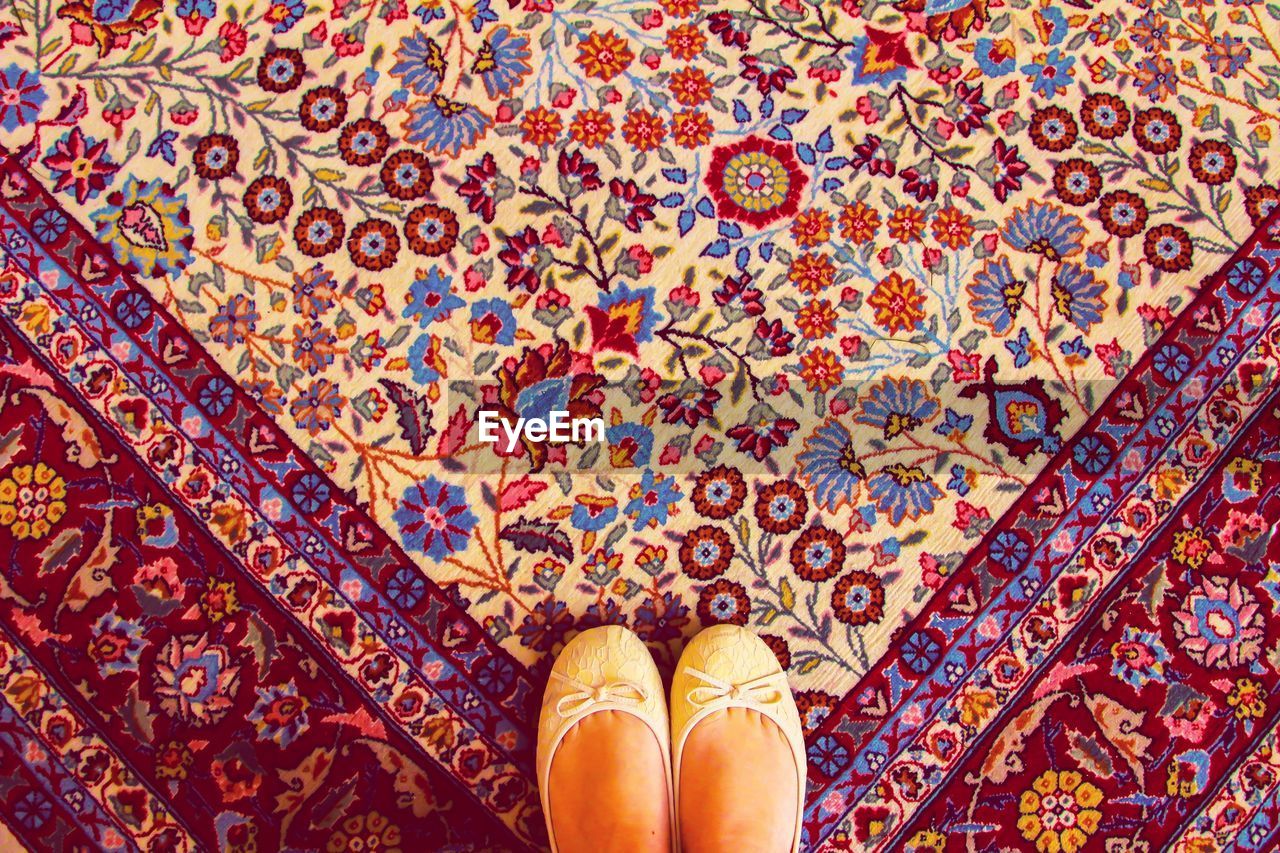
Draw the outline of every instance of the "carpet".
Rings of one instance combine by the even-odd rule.
[[[638,632],[668,673],[685,639],[705,625],[729,621],[759,630],[786,668],[805,720],[811,770],[805,844],[830,849],[1268,847],[1275,825],[1276,511],[1280,65],[1274,4],[926,0],[818,2],[333,0],[239,5],[208,0],[16,0],[0,8],[0,547],[0,732],[4,823],[28,847],[139,849],[520,849],[544,843],[531,758],[541,684],[555,652],[581,628],[620,622]],[[484,440],[483,417],[540,418],[554,410],[601,422],[602,440]]]

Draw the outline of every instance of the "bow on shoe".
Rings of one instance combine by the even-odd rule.
[[[624,704],[640,704],[646,702],[649,697],[647,690],[642,686],[628,680],[620,680],[608,682],[597,687],[590,687],[564,674],[552,671],[552,677],[571,686],[575,691],[560,698],[556,706],[556,713],[562,717],[570,717],[585,711],[594,705],[609,702]]]
[[[758,677],[738,685],[732,684],[688,666],[686,673],[704,682],[689,692],[688,701],[700,709],[726,698],[735,701],[760,705],[771,705],[780,702],[787,684],[785,673],[777,672]]]

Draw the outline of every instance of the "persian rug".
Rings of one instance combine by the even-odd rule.
[[[531,755],[542,682],[556,651],[579,629],[618,622],[635,630],[669,671],[688,635],[725,620],[758,630],[786,668],[806,723],[810,783],[804,840],[808,849],[1273,849],[1280,841],[1280,542],[1280,36],[1280,5],[1249,0],[1156,3],[1115,0],[729,0],[275,0],[0,0],[0,818],[29,849],[535,849],[545,844]],[[482,441],[481,415],[534,418],[554,410],[604,421],[604,441]]]

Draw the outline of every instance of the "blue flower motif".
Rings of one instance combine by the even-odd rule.
[[[1059,344],[1059,349],[1064,355],[1077,357],[1081,359],[1086,359],[1090,356],[1092,352],[1091,348],[1086,345],[1083,336],[1078,336],[1071,340],[1063,342]]]
[[[1165,343],[1156,353],[1153,359],[1153,365],[1162,376],[1170,382],[1180,382],[1191,368],[1191,360],[1187,352],[1175,343]]]
[[[12,807],[12,815],[19,825],[28,830],[37,830],[45,824],[52,813],[53,807],[47,796],[35,789],[31,790],[19,797]]]
[[[234,400],[234,390],[230,384],[220,377],[215,376],[205,383],[198,395],[198,402],[209,414],[215,417],[222,415]]]
[[[406,609],[414,607],[421,599],[426,591],[426,584],[421,572],[418,568],[409,566],[400,566],[387,584],[386,592],[397,606]]]
[[[1106,283],[1095,278],[1093,272],[1072,262],[1061,265],[1053,277],[1051,289],[1056,310],[1072,324],[1086,332],[1095,324],[1101,322],[1106,303],[1102,296],[1105,291]]]
[[[34,120],[48,97],[41,83],[38,71],[24,68],[12,62],[0,72],[0,125],[7,131],[12,131]]]
[[[445,73],[445,61],[444,54],[438,43],[422,32],[416,32],[401,40],[400,45],[394,55],[399,61],[389,70],[392,75],[400,78],[404,85],[420,95],[431,95],[438,89]]]
[[[855,443],[850,431],[837,421],[829,420],[817,428],[804,443],[804,449],[797,458],[801,476],[812,489],[815,502],[831,511],[854,501],[860,484],[865,478],[865,470],[855,453]]]
[[[464,150],[472,149],[492,124],[492,119],[472,105],[450,100],[439,94],[412,106],[410,116],[404,124],[407,142],[423,144],[435,155],[455,158]]]
[[[1015,532],[1006,530],[999,533],[990,544],[988,554],[990,558],[1010,573],[1017,573],[1024,568],[1030,556],[1031,548],[1027,541]]]
[[[877,472],[868,480],[868,492],[877,503],[877,508],[882,512],[887,512],[892,525],[897,526],[905,519],[917,520],[932,511],[934,500],[943,497],[943,493],[920,467],[895,463]]]
[[[421,271],[410,286],[406,307],[402,310],[402,317],[416,320],[420,327],[425,329],[433,322],[446,318],[452,311],[465,305],[464,301],[451,291],[452,276],[442,274],[438,266],[433,265],[423,278]]]
[[[1014,363],[1016,367],[1024,367],[1030,363],[1030,337],[1026,328],[1022,328],[1016,339],[1004,342],[1006,347],[1014,357]]]
[[[812,742],[807,751],[809,764],[828,778],[835,777],[849,765],[849,751],[833,735],[821,735]]]
[[[471,310],[471,319],[473,338],[482,343],[496,343],[500,345],[509,345],[514,344],[517,326],[516,319],[509,303],[506,299],[492,298],[473,303]],[[496,329],[492,327],[496,322]]]
[[[1062,56],[1061,49],[1054,47],[1043,61],[1032,62],[1022,66],[1021,71],[1030,76],[1033,91],[1048,99],[1054,98],[1061,92],[1065,92],[1072,80],[1072,69],[1075,63],[1075,57],[1070,55]]]
[[[657,479],[653,470],[649,467],[644,473],[639,484],[632,487],[632,498],[625,507],[625,511],[633,520],[633,528],[638,531],[646,526],[658,527],[666,523],[669,517],[669,506],[679,500],[682,494],[672,478]]]
[[[500,697],[508,693],[515,681],[516,674],[514,666],[509,662],[497,656],[493,655],[486,658],[482,664],[472,672],[478,687]]]
[[[1088,475],[1096,475],[1102,472],[1110,463],[1113,457],[1113,451],[1106,441],[1097,435],[1088,435],[1081,439],[1075,446],[1073,450],[1073,458],[1084,470]]]
[[[282,34],[289,31],[302,17],[305,12],[305,3],[301,0],[276,0],[268,9],[266,19],[276,21],[271,31],[276,34]]]
[[[970,415],[961,415],[948,406],[945,410],[944,421],[934,427],[934,433],[946,437],[957,433],[964,435],[972,426],[974,418]]]
[[[1237,261],[1229,270],[1226,277],[1228,284],[1247,296],[1252,296],[1262,285],[1266,278],[1266,271],[1263,265],[1255,257],[1247,256]]]
[[[969,494],[970,488],[967,479],[967,469],[963,466],[959,464],[954,464],[950,470],[950,477],[948,481],[947,488],[962,496]]]
[[[617,453],[619,457],[613,460],[613,464],[618,467],[642,467],[649,464],[655,436],[650,428],[638,423],[623,423],[607,427],[606,432],[606,441],[610,446],[611,454]]]
[[[146,153],[148,157],[160,157],[169,165],[174,165],[176,161],[176,154],[173,143],[178,137],[176,130],[163,130],[149,145]]]
[[[592,498],[585,496],[578,496],[570,516],[570,522],[575,529],[586,531],[597,531],[605,529],[617,518],[618,512],[616,501],[612,498]]]
[[[330,486],[320,475],[313,473],[305,473],[293,486],[291,492],[294,501],[304,513],[313,514],[320,510],[329,500],[331,496]]]
[[[432,336],[428,335],[421,335],[411,345],[407,356],[415,384],[424,385],[438,381],[441,377],[435,365],[435,360]]]
[[[1078,254],[1082,249],[1082,240],[1086,233],[1078,216],[1067,213],[1057,205],[1031,200],[1026,207],[1017,209],[1007,221],[1000,235],[1015,250],[1042,255],[1053,262]]]
[[[929,670],[937,661],[942,651],[938,642],[928,633],[924,631],[916,631],[904,642],[901,648],[901,654],[903,661],[909,669],[917,674],[922,674]]]
[[[471,7],[471,25],[475,34],[479,34],[487,24],[498,22],[498,17],[491,7],[490,0],[480,0]]]
[[[991,329],[995,335],[1004,335],[1010,331],[1020,309],[1026,285],[1015,278],[1007,256],[1001,255],[998,259],[988,260],[966,289],[969,296],[969,304],[977,321]]]
[[[916,379],[886,379],[876,385],[859,401],[860,406],[854,422],[881,430],[884,438],[889,439],[912,430],[936,416],[940,404],[928,391],[923,381]]]
[[[59,211],[52,209],[48,209],[39,214],[33,221],[32,232],[41,243],[50,244],[59,239],[67,230],[68,222],[65,216]]]
[[[523,36],[513,35],[509,27],[503,26],[494,29],[480,49],[472,68],[479,74],[490,99],[496,99],[508,96],[531,70],[529,40]]]
[[[127,292],[115,305],[114,312],[116,317],[125,328],[132,330],[139,328],[151,317],[152,309],[148,299],[144,294],[137,292]]]
[[[438,564],[446,557],[465,546],[478,519],[470,510],[462,487],[441,482],[432,474],[422,483],[411,485],[404,491],[400,504],[393,517],[407,546],[411,549],[421,552]]]
[[[995,52],[996,41],[986,36],[976,39],[974,50],[974,56],[980,68],[986,77],[993,78],[1003,76],[1015,70],[1016,62],[1013,56]]]

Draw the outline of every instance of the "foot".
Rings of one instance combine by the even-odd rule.
[[[804,750],[799,716],[782,670],[769,647],[749,630],[732,626],[716,626],[701,633],[689,644],[678,665],[672,688],[673,762],[677,802],[678,831],[684,853],[716,853],[727,850],[772,853],[797,850],[805,779]]]
[[[538,748],[538,768],[543,808],[552,849],[564,853],[607,851],[614,853],[666,853],[672,846],[674,800],[671,792],[667,714],[660,677],[642,641],[623,627],[609,626],[585,631],[568,643],[554,665],[543,701]]]

